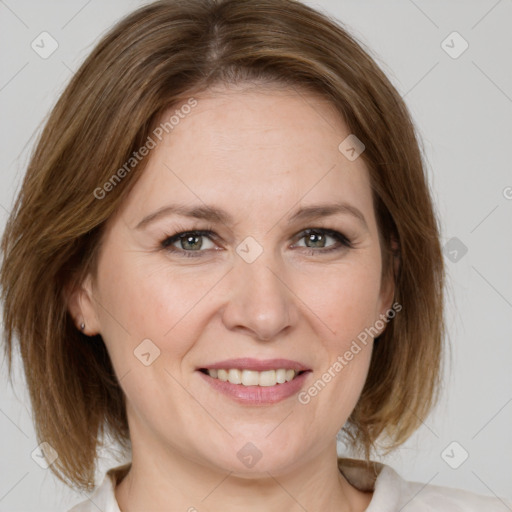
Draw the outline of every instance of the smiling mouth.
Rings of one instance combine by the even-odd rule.
[[[300,375],[306,372],[283,368],[273,370],[257,371],[253,370],[227,369],[213,369],[201,368],[200,371],[213,379],[217,379],[223,382],[227,382],[244,386],[252,386],[267,387],[274,386],[278,384],[284,384],[293,380]]]

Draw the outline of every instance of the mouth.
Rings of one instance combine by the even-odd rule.
[[[251,358],[238,358],[205,365],[196,369],[204,381],[213,391],[218,392],[242,404],[252,406],[271,405],[291,397],[300,391],[305,384],[312,370],[301,363],[287,359],[260,360]]]
[[[201,368],[198,370],[207,375],[211,378],[237,385],[267,387],[284,384],[293,380],[302,374],[310,370],[296,370],[289,368],[282,368],[260,371],[234,368],[216,369]]]

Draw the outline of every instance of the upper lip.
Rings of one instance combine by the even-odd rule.
[[[238,358],[234,359],[230,359],[210,364],[207,364],[198,368],[199,369],[234,369],[260,371],[282,369],[292,369],[296,371],[306,371],[310,369],[302,363],[292,360],[280,358],[262,360],[251,358]]]

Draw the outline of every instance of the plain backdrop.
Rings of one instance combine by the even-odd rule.
[[[382,460],[391,465],[407,479],[467,489],[484,494],[512,498],[512,170],[510,155],[512,144],[512,0],[452,1],[398,0],[392,1],[325,0],[307,3],[336,17],[371,53],[405,99],[424,142],[427,167],[441,221],[448,276],[447,321],[453,359],[446,370],[444,391],[440,404],[403,448]],[[1,119],[0,225],[2,229],[19,185],[37,134],[56,99],[90,50],[114,22],[143,3],[135,0],[0,0],[0,97]],[[51,473],[34,462],[31,456],[37,445],[31,420],[31,409],[18,363],[14,391],[5,377],[6,365],[3,360],[0,396],[0,511],[64,511],[85,497],[61,484]],[[59,45],[52,55],[43,59],[30,44],[46,31]],[[115,464],[108,453],[101,460],[97,481],[101,479],[105,470]]]

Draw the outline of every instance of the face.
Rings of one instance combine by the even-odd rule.
[[[333,446],[333,441],[355,406],[367,376],[372,347],[372,338],[354,348],[354,340],[377,322],[390,306],[393,293],[391,286],[381,287],[381,252],[368,172],[361,157],[351,162],[337,147],[351,133],[329,103],[313,94],[284,89],[215,88],[195,97],[197,104],[151,152],[148,165],[106,231],[94,278],[89,276],[80,292],[80,314],[87,323],[86,334],[102,334],[126,398],[133,449],[143,446],[156,457],[164,454],[243,475],[285,472],[309,462]]]

